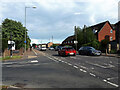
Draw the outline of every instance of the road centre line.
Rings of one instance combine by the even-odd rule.
[[[79,68],[76,66],[72,66],[77,69]]]
[[[48,58],[56,62],[59,62],[57,61],[52,58],[48,56],[47,55]]]
[[[88,72],[82,69],[80,69],[80,71],[84,72]]]
[[[89,73],[90,75],[95,77],[96,75],[92,73]]]
[[[72,64],[68,63],[68,65],[72,66]]]

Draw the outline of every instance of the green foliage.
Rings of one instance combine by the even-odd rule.
[[[16,49],[21,49],[19,48],[24,47],[25,35],[25,30],[26,32],[27,37],[26,35],[27,38],[27,48],[30,43],[30,40],[27,34],[27,32],[28,30],[24,27],[23,26],[21,23],[22,22],[13,21],[15,20],[5,19],[2,24],[2,38],[6,38],[6,40],[10,40],[10,34],[12,34],[12,40],[15,41]],[[4,43],[3,46],[5,45]]]
[[[8,40],[6,38],[2,38],[2,52],[4,52],[4,51],[8,46]]]
[[[114,49],[109,52],[112,54],[116,54],[118,52]]]
[[[69,47],[71,45],[66,45],[64,46]]]
[[[105,50],[106,49],[109,42],[110,41],[105,39],[101,41],[100,46],[101,50]]]
[[[93,32],[91,28],[88,28],[84,29],[78,29],[77,33],[78,32],[77,34],[78,46],[79,49],[81,46],[91,46],[97,49],[99,49],[100,45],[100,44]]]
[[[15,56],[9,57],[11,56],[5,56],[7,57],[2,58],[2,60],[6,60],[13,59],[19,59],[23,57],[21,56]]]
[[[53,44],[52,47],[54,48],[59,45]]]

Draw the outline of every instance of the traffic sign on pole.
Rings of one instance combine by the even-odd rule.
[[[27,43],[25,40],[24,43]]]

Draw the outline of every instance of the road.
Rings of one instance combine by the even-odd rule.
[[[3,62],[2,66],[3,72],[3,85],[10,85],[23,88],[117,88],[119,83],[118,82],[118,58],[113,57],[97,56],[88,56],[80,55],[64,57],[58,56],[57,51],[49,51],[51,50],[43,51],[39,51],[35,50],[35,53],[36,51],[38,57],[36,58],[24,60],[7,61]]]

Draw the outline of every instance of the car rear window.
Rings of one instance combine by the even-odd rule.
[[[74,48],[70,47],[65,48],[67,47],[61,49],[66,50],[74,50]]]

